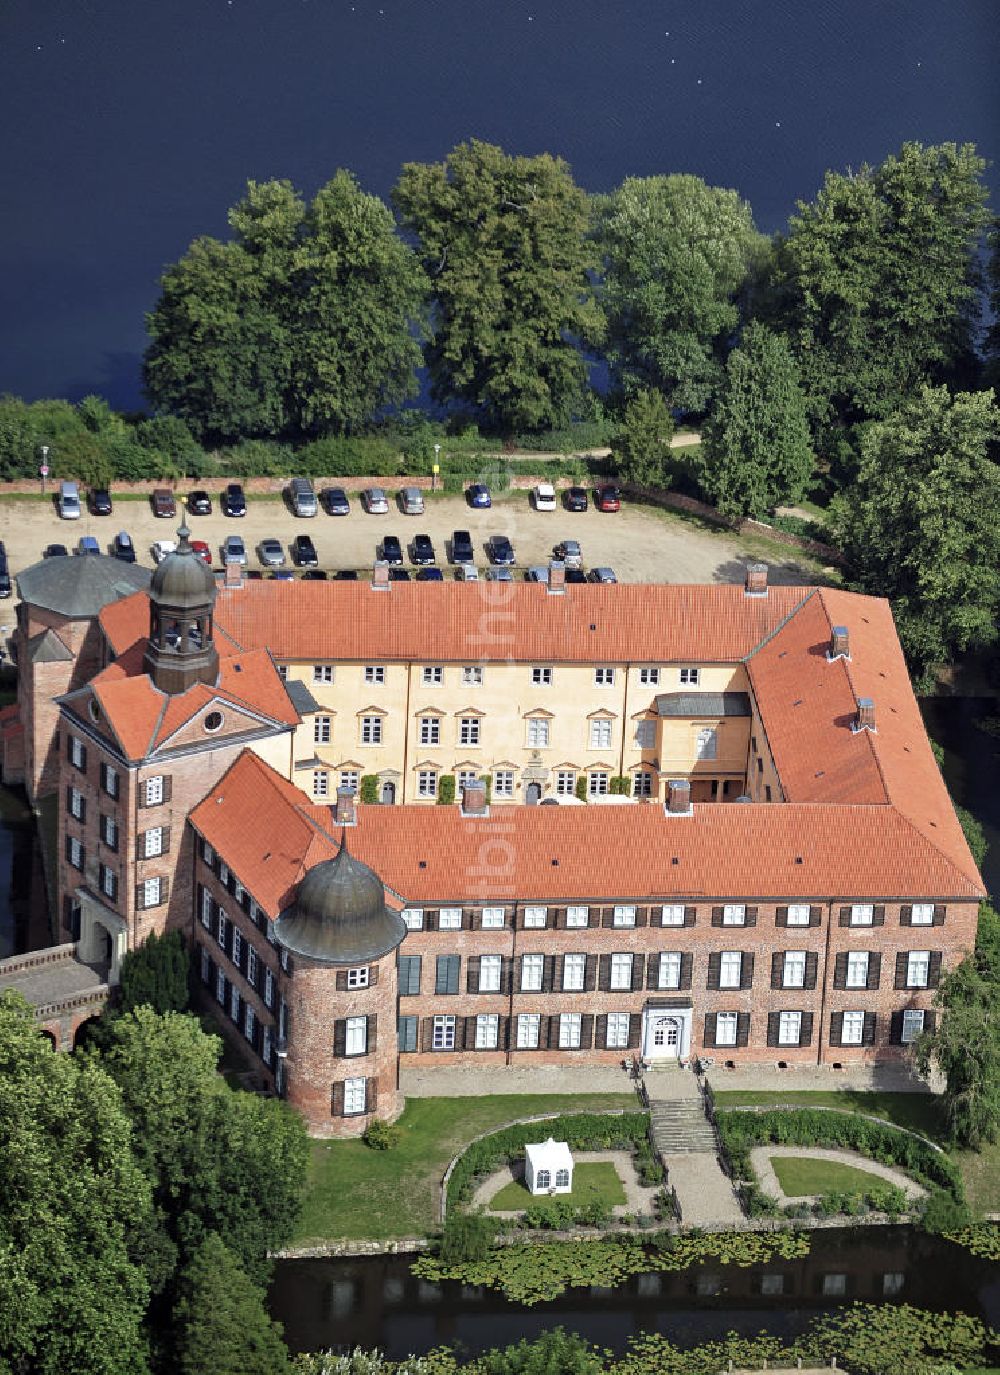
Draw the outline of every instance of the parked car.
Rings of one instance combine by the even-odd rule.
[[[81,509],[78,484],[72,481],[65,481],[60,484],[59,495],[57,501],[59,515],[63,519],[79,519],[81,515]]]
[[[316,568],[318,564],[317,552],[310,535],[300,534],[295,537],[292,546],[293,561],[301,568]]]
[[[321,501],[327,513],[332,516],[347,516],[350,512],[350,504],[345,490],[338,487],[324,489],[321,495]]]
[[[288,569],[278,569],[273,571],[269,575],[270,579],[274,580],[289,581],[294,581],[295,577],[294,572]]]
[[[407,569],[399,567],[390,567],[389,572],[389,581],[411,581],[411,575]]]
[[[548,584],[549,579],[549,569],[548,565],[532,565],[526,570],[525,577],[526,581]]]
[[[157,487],[149,499],[149,503],[153,509],[153,515],[162,520],[168,520],[177,514],[177,504],[169,487]]]
[[[227,486],[222,496],[220,504],[223,514],[229,517],[245,517],[247,510],[247,504],[242,485],[234,483]]]
[[[419,534],[414,537],[411,547],[411,562],[416,565],[426,565],[435,563],[436,558],[432,540],[428,534]]]
[[[200,489],[190,493],[187,499],[187,508],[190,514],[201,516],[212,514],[212,505],[210,495],[205,491]]]
[[[328,575],[325,570],[313,569],[308,569],[303,575],[303,580],[328,580]]]
[[[100,546],[96,538],[90,535],[81,536],[79,543],[78,554],[87,556],[100,554]]]
[[[555,487],[549,483],[541,483],[536,485],[534,492],[534,503],[536,511],[555,511],[557,505]]]
[[[486,579],[491,581],[504,582],[513,582],[513,570],[508,566],[495,566],[486,569]]]
[[[468,582],[479,580],[479,573],[474,563],[465,563],[458,566],[456,570],[456,576],[458,580]]]
[[[248,561],[245,544],[242,538],[236,535],[231,535],[226,537],[222,547],[223,564],[236,563],[246,567]]]
[[[212,556],[210,548],[206,541],[200,540],[192,540],[190,544],[193,551],[207,566],[211,567],[212,563]]]
[[[474,483],[468,487],[466,495],[469,505],[476,509],[490,509],[492,504],[490,490],[486,484]]]
[[[274,538],[266,538],[260,541],[258,548],[259,560],[263,567],[270,568],[276,568],[284,566],[285,562],[284,548],[279,540]]]
[[[465,530],[454,530],[452,538],[452,564],[474,564],[474,548],[470,533]]]
[[[565,582],[568,584],[579,584],[587,581],[583,568],[566,568],[565,573]]]
[[[9,598],[12,594],[13,588],[8,565],[6,550],[2,541],[0,541],[0,598]]]
[[[563,561],[567,569],[578,569],[582,567],[582,551],[579,542],[575,540],[565,540],[554,546],[554,556]]]
[[[400,539],[393,535],[388,535],[383,538],[381,545],[381,558],[390,565],[401,565],[403,561],[403,553]]]
[[[152,546],[152,553],[154,561],[158,564],[169,555],[176,551],[176,542],[171,540],[157,540]]]
[[[137,560],[133,541],[127,532],[123,530],[116,535],[112,544],[112,553],[115,558],[123,562],[133,563]]]
[[[399,494],[399,502],[402,512],[407,515],[420,515],[424,513],[425,508],[423,495],[419,488],[413,487],[404,487]]]
[[[90,510],[96,516],[107,516],[111,514],[113,509],[112,498],[108,489],[93,489],[90,496]]]
[[[515,553],[511,542],[508,537],[501,535],[493,536],[487,547],[490,559],[494,565],[505,566],[512,566],[515,562]]]
[[[370,488],[364,490],[362,494],[362,503],[366,511],[370,514],[388,514],[389,506],[385,491],[380,488]]]
[[[441,569],[434,567],[422,567],[417,572],[415,576],[417,581],[431,581],[440,582],[444,580],[444,575]]]
[[[318,504],[314,489],[310,480],[304,477],[296,477],[291,480],[288,490],[289,503],[295,516],[302,518],[311,518],[316,516],[318,511]]]
[[[358,581],[359,579],[357,571],[352,569],[345,569],[337,571],[334,575],[334,580],[347,581]]]
[[[572,486],[564,492],[564,504],[567,511],[578,512],[586,511],[588,507],[588,497],[586,489],[578,486]]]
[[[621,504],[620,492],[616,486],[609,484],[598,488],[595,497],[595,503],[600,512],[616,512],[620,510]]]
[[[588,577],[590,582],[595,583],[610,584],[617,583],[617,578],[614,570],[606,566],[600,566],[591,569]]]
[[[47,545],[43,552],[43,558],[62,557],[68,556],[69,552],[67,547],[60,543],[52,543]]]

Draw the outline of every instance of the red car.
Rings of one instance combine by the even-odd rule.
[[[607,485],[596,489],[595,500],[598,510],[602,512],[619,512],[621,505],[620,491],[614,485]]]
[[[202,540],[191,540],[191,548],[204,563],[210,567],[212,564],[212,555],[208,544]]]

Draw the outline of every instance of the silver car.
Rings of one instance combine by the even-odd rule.
[[[271,568],[283,567],[285,563],[285,553],[281,542],[274,538],[265,538],[260,543],[258,549],[261,566]]]
[[[388,514],[389,506],[385,491],[380,488],[373,487],[363,491],[362,496],[363,505],[369,514]]]
[[[244,540],[238,535],[229,535],[222,545],[222,556],[224,564],[235,563],[245,566],[248,562]]]
[[[419,488],[413,487],[404,487],[400,494],[400,502],[403,513],[407,515],[418,515],[423,514],[425,509],[423,495]]]
[[[561,559],[567,568],[578,569],[582,567],[582,552],[580,544],[577,540],[571,539],[563,541],[555,547],[554,551],[556,558]]]

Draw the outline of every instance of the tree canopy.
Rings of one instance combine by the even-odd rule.
[[[190,1000],[189,977],[189,958],[179,932],[173,931],[160,936],[151,932],[142,945],[126,953],[122,961],[120,980],[121,1010],[126,1013],[141,1005],[151,1006],[156,1012],[185,1011]]]
[[[290,1370],[288,1354],[281,1337],[281,1328],[268,1317],[261,1292],[252,1284],[234,1256],[215,1233],[207,1234],[180,1275],[173,1319],[174,1336],[172,1369],[179,1375],[282,1375]]]
[[[637,393],[626,405],[621,431],[612,439],[612,455],[623,480],[643,486],[666,488],[670,486],[670,443],[674,428],[673,420],[661,393],[653,390],[644,390]]]
[[[587,372],[579,345],[598,339],[603,325],[590,278],[597,258],[588,236],[589,210],[587,195],[574,183],[568,164],[550,154],[517,158],[490,144],[474,140],[457,146],[441,164],[406,163],[392,197],[403,224],[416,238],[421,261],[431,281],[433,308],[431,339],[426,352],[434,399],[442,403],[463,402],[492,427],[502,431],[535,430],[566,421],[580,400]]]
[[[739,320],[738,298],[756,261],[763,256],[765,241],[756,231],[749,205],[734,191],[711,187],[694,175],[674,175],[627,179],[618,190],[598,202],[595,233],[603,264],[601,300],[607,319],[606,353],[615,379],[628,396],[645,387],[661,390],[671,408],[694,412],[706,411],[720,384],[726,352]]]

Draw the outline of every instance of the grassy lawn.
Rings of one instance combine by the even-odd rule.
[[[489,1212],[522,1211],[531,1205],[548,1210],[558,1203],[566,1202],[574,1206],[581,1206],[600,1201],[610,1207],[624,1205],[626,1201],[624,1186],[612,1162],[595,1162],[575,1165],[572,1191],[552,1196],[532,1195],[522,1181],[513,1181],[504,1187],[489,1203]]]
[[[399,1121],[400,1142],[392,1151],[373,1151],[361,1141],[313,1143],[306,1195],[295,1239],[296,1245],[317,1244],[336,1238],[390,1238],[425,1234],[437,1225],[441,1179],[452,1156],[476,1136],[522,1118],[550,1112],[564,1113],[618,1110],[635,1111],[638,1107],[635,1094],[499,1095],[484,1097],[410,1099]]]
[[[870,1172],[836,1162],[794,1157],[771,1157],[771,1164],[784,1193],[791,1198],[836,1191],[853,1192],[864,1192],[874,1185],[885,1183]]]

